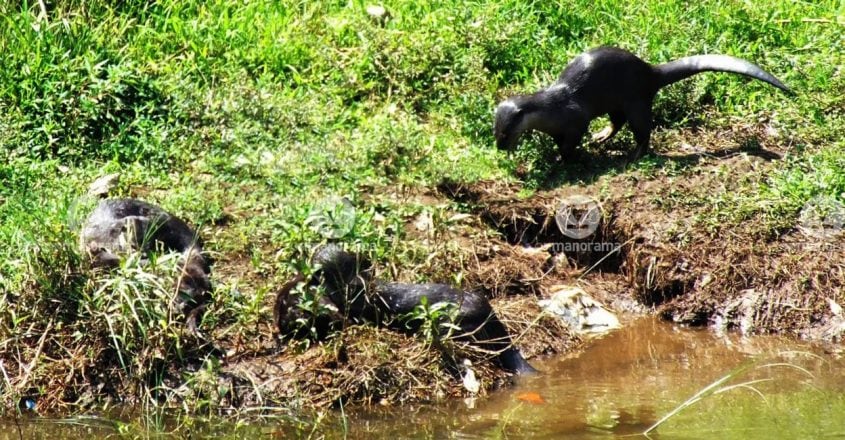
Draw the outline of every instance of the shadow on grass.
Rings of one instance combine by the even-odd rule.
[[[585,185],[594,183],[603,176],[616,174],[631,170],[646,168],[651,170],[669,168],[677,173],[694,167],[702,161],[707,159],[716,160],[725,159],[741,154],[758,157],[766,161],[777,160],[783,158],[780,153],[762,148],[758,139],[750,139],[735,148],[724,148],[713,150],[705,150],[680,154],[669,151],[665,153],[652,152],[638,159],[632,159],[630,155],[633,146],[621,141],[610,142],[605,146],[587,143],[587,148],[580,148],[575,156],[568,159],[557,158],[539,166],[535,163],[533,169],[519,176],[527,186],[539,190],[551,190],[562,186],[578,184]]]

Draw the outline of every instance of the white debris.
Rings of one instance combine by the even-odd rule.
[[[843,310],[841,306],[832,299],[828,299],[828,301],[831,311],[834,316],[840,316],[841,318]]]
[[[427,211],[424,211],[418,215],[414,222],[414,225],[417,230],[423,232],[430,234],[433,234],[434,230],[434,221],[431,212]]]
[[[601,333],[621,327],[618,318],[602,304],[590,296],[581,288],[569,286],[554,286],[551,298],[539,301],[539,305],[545,310],[560,317],[575,331],[579,333]]]
[[[477,379],[475,373],[471,368],[472,364],[469,360],[465,359],[463,362],[463,364],[465,371],[462,382],[465,389],[473,394],[477,394],[480,390],[481,384]]]
[[[368,15],[376,19],[383,19],[387,18],[388,14],[386,8],[380,5],[366,5],[366,11]]]
[[[112,173],[98,178],[88,187],[88,195],[96,197],[102,197],[107,196],[110,191],[116,187],[120,179],[120,173]]]

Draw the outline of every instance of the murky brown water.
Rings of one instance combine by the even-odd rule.
[[[403,416],[399,425],[389,411],[353,419],[349,427],[353,438],[367,433],[393,437],[415,432],[422,436],[465,438],[602,438],[637,435],[703,388],[741,366],[751,364],[788,363],[805,370],[786,365],[755,368],[738,375],[726,385],[757,379],[768,380],[752,385],[766,400],[749,388],[740,388],[712,396],[687,409],[660,427],[656,432],[692,438],[713,438],[708,433],[719,432],[727,436],[733,428],[743,430],[740,439],[754,431],[764,435],[767,428],[779,428],[767,420],[778,416],[778,402],[789,403],[791,399],[817,400],[818,408],[811,404],[807,411],[814,412],[805,422],[814,423],[827,410],[831,424],[819,427],[824,434],[845,434],[845,395],[845,363],[837,355],[825,354],[818,346],[778,337],[743,338],[736,335],[717,335],[709,330],[680,328],[651,319],[641,319],[595,341],[579,355],[533,362],[545,374],[520,380],[516,387],[499,392],[470,409],[463,402],[437,411],[429,409]],[[736,406],[760,410],[759,420],[769,425],[757,426],[754,420],[733,420],[726,418],[723,427],[709,422],[714,416],[718,423],[720,409],[737,415]],[[801,423],[800,417],[790,421]]]
[[[416,406],[347,413],[345,418],[333,414],[318,424],[264,421],[244,427],[229,427],[214,423],[197,427],[200,433],[237,437],[267,435],[284,438],[314,437],[349,438],[608,438],[636,436],[700,390],[743,365],[750,367],[722,385],[727,386],[754,380],[760,381],[707,397],[679,413],[650,434],[653,438],[815,438],[822,436],[845,437],[845,362],[838,354],[826,353],[821,347],[777,337],[742,338],[736,335],[717,335],[711,331],[678,328],[652,319],[640,319],[613,333],[592,342],[586,350],[574,356],[532,361],[544,374],[520,379],[516,385],[474,402],[454,401],[436,406]],[[70,431],[95,436],[103,435],[103,429],[52,425],[59,438]],[[0,438],[18,438],[9,423],[0,425]],[[44,423],[35,428],[28,421],[23,427],[24,433],[44,432]]]

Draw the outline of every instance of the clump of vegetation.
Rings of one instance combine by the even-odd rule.
[[[179,278],[179,253],[171,253],[155,257],[148,261],[139,253],[130,253],[115,271],[92,279],[93,286],[83,292],[81,307],[78,319],[90,326],[85,336],[92,339],[85,344],[91,346],[102,346],[104,341],[108,341],[106,357],[117,361],[118,371],[123,372],[130,378],[147,378],[145,395],[155,396],[154,389],[162,384],[168,365],[184,363],[191,345],[197,345],[183,328],[183,319],[172,306],[178,293],[172,281]]]
[[[423,297],[418,305],[409,313],[405,316],[401,316],[397,318],[403,321],[408,328],[417,328],[420,335],[428,344],[436,346],[442,345],[444,340],[449,340],[454,336],[460,334],[461,330],[459,326],[455,324],[458,314],[460,310],[457,304],[449,302],[441,302],[433,304],[428,304],[427,298]]]

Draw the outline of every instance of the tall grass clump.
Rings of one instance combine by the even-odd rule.
[[[217,353],[213,346],[189,333],[185,326],[185,318],[174,305],[179,294],[175,281],[180,277],[182,255],[178,253],[151,254],[131,253],[123,257],[117,269],[96,275],[85,289],[78,322],[87,324],[87,330],[79,343],[98,350],[99,368],[111,375],[108,384],[120,396],[133,396],[131,401],[145,408],[170,408],[182,406],[189,412],[216,408],[221,397],[217,394],[213,402],[208,400],[207,392],[218,392],[217,387],[210,384],[218,369]]]
[[[82,221],[96,200],[79,196],[70,188],[58,188],[42,185],[57,169],[55,163],[17,159],[0,166],[0,174],[15,186],[0,190],[0,241],[9,245],[0,248],[0,360],[4,385],[0,390],[4,402],[3,411],[14,409],[20,399],[29,399],[42,409],[68,404],[88,405],[100,399],[156,403],[174,396],[164,392],[181,383],[179,373],[169,368],[194,362],[200,365],[208,351],[197,351],[200,342],[184,333],[184,318],[171,307],[177,291],[174,281],[179,278],[179,254],[167,254],[144,259],[138,254],[128,254],[116,271],[92,271],[80,249],[78,235]]]
[[[16,116],[22,133],[20,141],[8,151],[8,155],[44,159],[63,159],[78,162],[91,158],[129,160],[161,160],[167,158],[167,148],[158,141],[163,122],[169,122],[171,106],[164,86],[155,72],[126,56],[124,38],[131,36],[137,24],[131,17],[111,15],[107,9],[64,10],[60,8],[50,11],[52,18],[39,12],[37,2],[30,7],[24,2],[18,10],[10,4],[0,7],[3,19],[0,23],[0,49],[4,54],[5,67],[0,72],[0,108]]]
[[[0,227],[0,241],[7,244],[0,251],[0,277],[3,281],[6,299],[0,307],[9,319],[0,320],[0,335],[7,337],[16,333],[15,329],[22,324],[43,323],[51,319],[72,319],[76,312],[81,288],[85,282],[85,277],[79,270],[81,259],[77,246],[75,226],[75,199],[66,194],[37,192],[31,185],[40,171],[27,170],[21,173],[16,172],[23,194],[10,195],[0,207],[0,218],[4,219]]]
[[[5,245],[0,248],[0,353],[0,359],[6,370],[5,380],[9,381],[2,391],[5,403],[12,404],[22,395],[46,385],[49,367],[45,367],[45,359],[61,359],[62,354],[55,343],[58,330],[75,324],[81,300],[81,293],[87,278],[80,271],[81,256],[78,252],[73,213],[75,198],[61,191],[48,191],[38,188],[38,178],[52,166],[26,166],[21,163],[13,163],[17,168],[0,167],[10,180],[18,182],[18,186],[2,193],[3,202],[0,206],[0,240]]]

